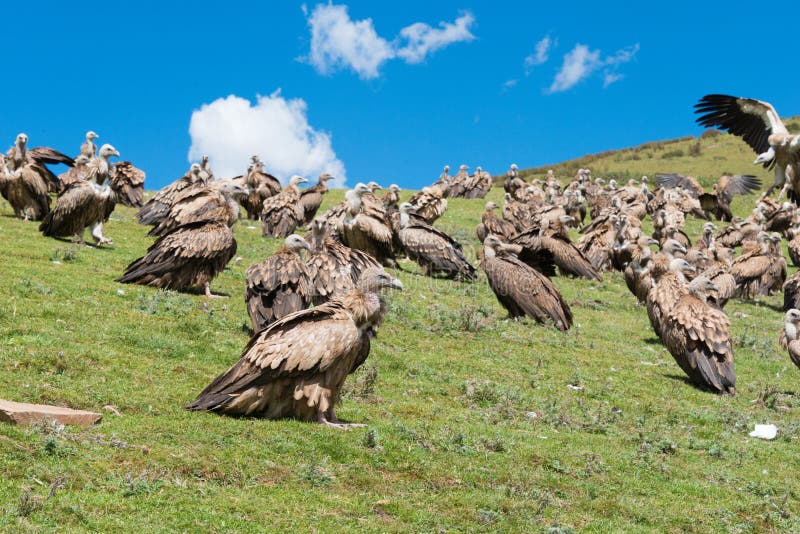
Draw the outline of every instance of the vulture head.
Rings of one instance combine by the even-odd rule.
[[[443,168],[443,169],[445,173],[449,172],[450,168],[449,165],[445,165]]]
[[[371,267],[365,271],[361,276],[358,283],[358,289],[363,292],[376,293],[382,289],[388,288],[402,290],[403,286],[399,280],[393,277],[380,267]]]
[[[230,179],[216,180],[212,185],[224,196],[238,201],[247,197],[250,192],[249,188],[241,182]]]
[[[398,185],[396,184],[391,184],[388,189],[389,191],[394,192],[398,192],[400,189]]]
[[[670,261],[669,266],[669,270],[682,276],[687,273],[692,273],[696,272],[696,268],[684,259],[682,258],[675,258]]]
[[[410,212],[411,213],[415,212],[415,209],[413,205],[407,202],[404,202],[398,206],[399,212],[403,215],[407,216]]]
[[[661,251],[665,254],[670,257],[674,257],[675,253],[687,254],[687,250],[682,244],[677,241],[673,239],[668,239],[662,244]]]
[[[297,175],[293,175],[290,179],[289,182],[289,186],[296,186],[299,184],[308,182],[307,181],[307,180],[301,176]]]
[[[76,167],[80,167],[87,164],[90,160],[87,156],[83,155],[80,155],[75,158],[74,162],[74,166]]]
[[[330,174],[326,172],[322,173],[317,180],[321,183],[325,183],[328,181],[333,179],[334,177]]]
[[[357,196],[361,196],[364,194],[371,192],[370,188],[365,184],[363,183],[357,183],[353,190]]]
[[[485,210],[487,211],[491,211],[497,209],[498,209],[498,205],[495,202],[491,201],[487,201],[485,205]]]
[[[120,155],[118,151],[110,144],[104,144],[98,153],[99,157],[107,160],[109,158],[113,156],[119,157]]]
[[[715,293],[719,292],[717,286],[707,277],[703,275],[700,275],[690,282],[687,286],[688,292],[704,301],[706,301],[709,294]]]
[[[253,154],[250,159],[253,164],[256,164],[260,162],[260,156],[257,154]],[[203,156],[206,157],[208,156]]]
[[[369,187],[370,192],[374,193],[377,190],[379,190],[383,188],[378,183],[374,181],[370,181],[367,185],[368,189]]]
[[[325,219],[321,217],[316,217],[311,224],[311,230],[313,239],[318,239],[324,237],[327,233],[327,223]]]
[[[292,251],[298,252],[303,249],[311,250],[310,244],[302,237],[296,234],[292,234],[285,238],[284,243],[285,248]]]
[[[192,164],[189,171],[189,175],[191,176],[193,182],[199,180],[199,175],[202,169],[203,168],[199,165],[201,164]]]
[[[95,133],[96,132],[89,130],[86,134],[86,140],[90,142],[94,140],[99,138],[99,135]]]
[[[798,325],[800,325],[800,310],[796,309],[790,309],[785,315],[785,323],[784,330],[788,341],[794,341],[798,339]]]
[[[755,165],[761,164],[765,164],[770,162],[774,159],[776,154],[776,150],[774,146],[770,146],[770,147],[767,151],[762,153],[758,155],[754,162]]]
[[[703,228],[703,232],[704,234],[708,234],[712,233],[716,230],[716,226],[712,223],[708,222],[704,224]]]
[[[467,165],[461,164],[459,168],[460,171],[466,172],[469,167]]]

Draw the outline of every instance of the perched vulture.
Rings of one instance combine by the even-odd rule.
[[[694,384],[717,393],[735,394],[735,374],[730,329],[730,321],[723,311],[707,303],[708,292],[716,290],[714,286],[707,278],[699,276],[688,285],[685,292],[665,316],[662,338],[672,356]]]
[[[774,168],[774,184],[766,191],[769,195],[774,189],[783,187],[786,182],[790,184],[789,197],[796,202],[800,199],[800,137],[790,134],[772,105],[755,99],[716,94],[703,96],[695,106],[697,114],[702,114],[696,121],[707,128],[717,127],[743,139],[758,155],[753,164],[761,164],[766,168]]]
[[[447,208],[448,203],[447,199],[443,197],[442,189],[438,186],[433,186],[429,187],[425,187],[419,192],[411,196],[408,201],[414,208],[417,216],[421,217],[430,224],[443,215]]]
[[[252,157],[253,162],[248,167],[247,173],[244,178],[245,183],[249,189],[249,195],[241,202],[247,213],[248,219],[255,220],[259,219],[263,209],[264,201],[268,198],[277,195],[281,192],[281,185],[277,178],[263,170],[263,164],[257,156]]]
[[[48,193],[48,186],[39,172],[29,165],[13,170],[9,170],[5,158],[0,155],[0,194],[9,202],[17,218],[25,220],[41,220],[50,210],[50,197]]]
[[[212,182],[204,187],[194,187],[183,192],[162,221],[151,229],[148,235],[163,236],[177,228],[186,224],[202,222],[222,222],[231,228],[237,220],[239,212],[239,201],[248,195],[247,188],[239,182],[232,179],[221,179]]]
[[[395,211],[399,209],[399,202],[400,198],[399,193],[400,189],[398,185],[392,183],[387,190],[386,194],[381,198],[384,208],[387,212],[390,211]]]
[[[328,192],[327,182],[334,177],[327,173],[323,173],[319,177],[317,184],[302,191],[300,195],[300,203],[304,213],[303,224],[308,224],[313,220],[323,200],[323,196]]]
[[[497,236],[489,235],[484,242],[484,253],[480,264],[487,276],[489,284],[502,306],[508,310],[510,317],[515,319],[526,315],[541,323],[552,322],[556,328],[562,331],[568,330],[572,324],[572,312],[557,289],[548,278],[518,259],[516,255],[521,248],[517,245],[503,244]]]
[[[187,191],[194,187],[204,187],[207,182],[203,179],[202,168],[200,164],[192,164],[191,168],[185,175],[169,185],[161,189],[138,210],[136,217],[140,224],[147,225],[157,225],[163,221],[168,215],[172,207],[181,197]]]
[[[80,149],[79,156],[85,156],[88,160],[93,159],[96,155],[97,147],[93,140],[100,138],[98,137],[100,136],[93,131],[88,131],[86,134],[84,143],[82,143]]]
[[[304,219],[304,210],[300,203],[300,191],[297,184],[308,182],[305,178],[296,175],[292,176],[286,189],[277,195],[264,199],[261,215],[262,227],[262,233],[263,237],[284,238],[294,232],[296,228],[302,224]]]
[[[210,411],[231,416],[254,416],[272,419],[288,417],[317,422],[338,428],[353,426],[340,423],[334,412],[345,379],[366,360],[370,349],[370,340],[385,315],[385,306],[378,292],[384,288],[402,289],[402,284],[382,270],[370,268],[362,277],[356,289],[337,299],[287,316],[252,337],[238,362],[208,385],[187,409],[195,411]]]
[[[324,219],[318,217],[311,223],[311,250],[306,263],[313,286],[313,294],[312,301],[315,306],[339,296],[354,289],[362,274],[371,268],[380,268],[378,261],[368,254],[357,249],[353,249],[330,237],[329,228]]]
[[[475,276],[475,269],[464,255],[461,245],[446,233],[430,225],[419,219],[411,220],[410,213],[413,209],[410,203],[402,203],[399,208],[399,227],[398,236],[404,250],[410,258],[421,266],[424,275],[432,276],[436,273],[442,273],[449,277],[455,277],[473,280]]]
[[[362,183],[358,183],[346,196],[348,206],[343,219],[341,236],[344,243],[350,247],[366,252],[384,265],[391,266],[396,266],[393,251],[393,232],[386,222],[386,214],[381,205],[377,205],[373,202],[365,203],[362,197],[371,194],[369,187]]]
[[[789,309],[785,315],[784,330],[784,334],[783,338],[791,360],[796,366],[800,368],[800,310],[796,309]]]
[[[7,162],[8,170],[12,172],[25,168],[29,170],[24,174],[36,174],[47,186],[49,191],[58,191],[58,178],[47,168],[46,164],[57,164],[62,163],[71,167],[74,163],[73,159],[51,148],[45,147],[27,148],[28,136],[21,132],[16,138],[15,145],[7,152]]]
[[[515,226],[511,223],[497,216],[495,212],[498,208],[496,202],[488,201],[485,205],[485,210],[481,216],[481,220],[476,229],[477,236],[481,243],[485,240],[488,235],[494,235],[506,240],[509,240],[516,232]]]
[[[545,220],[544,225],[537,230],[530,230],[519,233],[511,239],[511,244],[522,246],[518,258],[540,272],[548,276],[554,276],[556,265],[562,274],[594,280],[601,280],[601,276],[584,255],[570,240],[568,236],[558,233],[546,234],[550,220]]]
[[[117,201],[126,206],[134,208],[138,208],[142,207],[143,194],[144,190],[145,172],[135,166],[129,161],[116,162],[110,176],[110,186],[117,196]]]
[[[221,272],[236,253],[237,245],[231,230],[225,222],[206,223],[200,222],[180,226],[170,233],[159,238],[148,250],[147,254],[131,263],[118,282],[152,286],[164,289],[184,291],[194,288],[204,288],[206,297],[218,297],[210,292],[210,282]]]
[[[90,159],[83,155],[78,155],[74,161],[74,166],[58,176],[59,185],[60,189],[59,192],[63,192],[69,186],[78,181],[85,180],[88,172],[88,164]]]
[[[112,239],[106,238],[103,234],[103,225],[115,208],[115,195],[108,185],[101,185],[91,181],[81,180],[71,184],[60,194],[52,211],[47,214],[39,227],[44,236],[57,237],[74,237],[83,245],[85,228],[90,227],[90,232],[94,240],[98,245],[113,244]]]
[[[299,235],[293,234],[284,239],[284,247],[265,260],[248,268],[246,274],[245,301],[254,332],[259,332],[274,322],[290,314],[306,308],[311,303],[313,288],[308,270],[300,254],[301,249],[311,250],[309,243]]]
[[[792,276],[787,279],[783,286],[784,298],[784,304],[783,306],[784,312],[794,308],[800,308],[800,271],[796,271]]]
[[[733,216],[730,207],[734,195],[739,194],[744,195],[753,193],[759,190],[762,185],[760,180],[754,176],[748,175],[723,175],[714,186],[711,193],[707,193],[694,178],[682,176],[678,174],[657,174],[656,183],[665,188],[682,187],[690,192],[694,198],[698,199],[706,219],[712,214],[719,220],[730,221]]]

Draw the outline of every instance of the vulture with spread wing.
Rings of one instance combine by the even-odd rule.
[[[522,247],[518,258],[535,269],[548,276],[554,276],[556,265],[562,274],[594,280],[601,281],[601,276],[580,250],[576,247],[565,233],[557,232],[547,232],[550,220],[546,219],[541,227],[525,231],[517,234],[511,239],[511,243]],[[561,216],[567,219],[572,220],[571,216]]]
[[[341,297],[315,307],[286,316],[253,337],[245,348],[240,360],[206,387],[187,409],[195,411],[212,411],[224,415],[261,417],[271,419],[291,417],[341,428],[352,426],[340,422],[333,411],[346,377],[357,369],[367,358],[370,350],[370,340],[385,315],[385,306],[378,292],[384,288],[402,289],[402,284],[381,269],[370,269],[362,276],[357,288]]]
[[[71,184],[60,194],[52,211],[47,214],[39,227],[44,236],[57,237],[75,237],[82,245],[84,241],[83,236],[86,228],[90,227],[90,232],[94,240],[98,245],[113,244],[112,240],[103,235],[103,226],[115,208],[115,195],[108,185],[100,185],[95,182],[85,180],[81,180]]]
[[[8,168],[6,159],[0,153],[0,195],[9,202],[17,218],[25,220],[41,220],[50,210],[50,197],[48,193],[48,186],[39,173],[29,165],[13,170]]]
[[[707,294],[717,288],[705,277],[699,276],[689,283],[685,291],[665,317],[662,338],[667,348],[681,368],[695,385],[712,390],[716,393],[734,394],[736,381],[732,349],[729,318],[723,311],[707,303]]]
[[[7,165],[10,172],[27,168],[27,173],[38,175],[43,182],[47,185],[48,191],[55,192],[59,190],[58,179],[46,165],[51,164],[64,164],[71,167],[74,163],[73,159],[49,147],[43,147],[27,148],[28,138],[26,134],[20,133],[16,138],[14,146],[7,152]]]
[[[772,105],[755,99],[716,94],[705,95],[695,106],[697,113],[702,115],[696,119],[700,125],[710,128],[719,128],[742,138],[758,155],[753,164],[761,164],[766,168],[774,168],[774,183],[767,191],[768,195],[776,188],[782,188],[787,182],[790,186],[789,197],[797,203],[800,199],[800,136],[790,134]]]
[[[497,236],[489,235],[484,242],[484,253],[480,264],[487,276],[489,284],[502,306],[508,310],[510,317],[515,319],[526,315],[541,323],[552,322],[555,327],[564,332],[572,326],[572,314],[570,308],[557,289],[548,278],[523,262],[515,255],[520,252],[520,246],[504,244]]]
[[[678,174],[657,174],[656,183],[662,187],[667,188],[681,187],[689,191],[691,195],[699,201],[705,217],[709,218],[712,213],[718,220],[731,221],[733,216],[730,206],[735,194],[745,195],[753,193],[759,190],[762,185],[759,179],[751,175],[722,175],[710,193],[706,192],[698,182],[692,177],[683,176]]]
[[[299,235],[293,234],[284,239],[284,246],[267,259],[248,268],[246,274],[245,302],[252,324],[253,331],[257,333],[283,317],[306,308],[311,303],[313,287],[308,269],[300,254],[303,249],[310,250],[310,244]]]
[[[300,192],[298,184],[308,182],[305,178],[296,175],[291,177],[288,186],[280,193],[264,200],[261,213],[262,229],[262,237],[284,238],[294,232],[296,228],[302,224],[304,219],[304,211],[300,201]]]

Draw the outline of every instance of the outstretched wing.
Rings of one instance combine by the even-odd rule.
[[[788,134],[788,131],[775,110],[771,104],[753,99],[717,94],[703,96],[695,106],[697,114],[702,114],[696,121],[703,126],[720,128],[734,135],[739,136],[759,155],[769,149],[768,137],[773,134]]]
[[[732,201],[734,195],[739,194],[744,195],[753,193],[757,191],[762,187],[762,183],[757,177],[750,175],[723,175],[720,179],[717,185],[717,193],[727,204]]]

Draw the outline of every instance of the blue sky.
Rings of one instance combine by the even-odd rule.
[[[126,2],[84,5],[49,2],[14,6],[19,24],[5,24],[6,66],[0,90],[0,133],[10,147],[17,133],[27,132],[32,146],[48,145],[74,155],[90,128],[148,173],[148,188],[159,188],[187,171],[190,153],[210,152],[216,169],[245,169],[249,152],[257,151],[282,179],[297,171],[312,178],[324,168],[345,176],[348,184],[370,180],[417,188],[437,178],[442,164],[480,166],[494,173],[504,172],[512,161],[523,167],[552,163],[589,153],[699,132],[693,121],[692,104],[711,91],[770,100],[783,115],[800,114],[796,69],[778,75],[796,47],[788,32],[769,34],[765,20],[754,21],[731,3],[671,2],[668,9],[642,3],[636,6],[596,2],[411,1],[401,3],[349,2],[338,4],[275,2]],[[784,22],[798,19],[799,7],[784,7]],[[559,78],[567,56],[575,61]],[[348,30],[358,37],[356,48]]]

